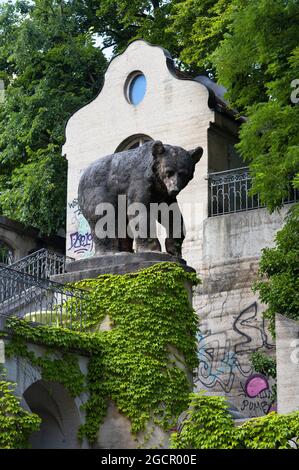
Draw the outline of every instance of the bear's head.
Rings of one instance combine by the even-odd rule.
[[[203,153],[202,147],[198,147],[194,150],[188,151],[178,146],[164,145],[159,141],[155,141],[152,145],[152,153],[154,160],[154,171],[156,175],[165,187],[169,196],[175,198],[178,194],[188,183],[193,177],[196,163],[199,161]]]

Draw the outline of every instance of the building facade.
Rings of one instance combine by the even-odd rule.
[[[198,339],[199,366],[195,374],[195,389],[206,389],[209,394],[225,394],[236,408],[246,416],[257,416],[265,414],[275,405],[272,401],[271,383],[254,373],[249,360],[252,352],[265,350],[274,354],[274,347],[262,316],[263,306],[251,288],[257,273],[259,257],[263,248],[272,245],[277,231],[282,225],[287,208],[271,215],[261,205],[258,197],[252,197],[249,192],[251,181],[248,169],[233,147],[238,142],[238,131],[245,118],[237,118],[236,113],[229,109],[223,97],[225,90],[204,76],[192,78],[177,70],[169,53],[162,48],[139,40],[130,44],[126,50],[112,60],[107,70],[102,90],[95,99],[75,113],[69,120],[66,127],[66,140],[63,151],[68,161],[68,189],[66,255],[78,259],[93,256],[94,250],[89,227],[78,206],[78,184],[81,173],[88,165],[100,157],[140,145],[148,140],[160,140],[164,143],[191,149],[201,145],[204,150],[203,157],[197,165],[194,178],[178,197],[186,228],[186,238],[183,245],[183,257],[197,272],[203,281],[194,294],[194,306],[199,315],[200,331]],[[163,230],[160,239],[163,245]]]

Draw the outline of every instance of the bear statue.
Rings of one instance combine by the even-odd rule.
[[[175,198],[193,177],[196,163],[200,160],[203,153],[202,146],[191,151],[187,151],[180,147],[163,144],[159,141],[151,141],[137,148],[128,150],[103,157],[97,160],[84,170],[80,179],[78,191],[78,202],[82,213],[89,223],[95,246],[95,255],[102,255],[125,251],[133,252],[133,241],[135,241],[135,252],[150,251],[162,251],[156,232],[156,220],[165,226],[167,235],[165,242],[166,249],[168,253],[177,257],[181,256],[181,248],[184,238],[184,223]],[[169,211],[169,223],[165,225],[159,214],[153,221],[153,212],[149,209],[154,203],[159,204],[163,203],[170,207],[175,206],[180,216],[180,230],[175,233],[173,219],[173,211]],[[99,236],[97,226],[99,222],[107,212],[99,209],[103,204],[105,208],[108,202],[115,210],[113,214],[116,232],[109,236]],[[146,210],[139,212],[138,226],[142,229],[137,237],[131,234],[129,230],[118,234],[119,220],[124,217],[129,227],[134,214],[129,210],[130,206],[135,208],[137,202]],[[120,212],[118,206],[119,196],[125,197],[125,203]]]

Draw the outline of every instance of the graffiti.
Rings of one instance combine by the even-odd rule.
[[[81,210],[78,204],[78,199],[74,198],[76,199],[74,199],[70,202],[68,203],[68,207],[73,210],[73,213],[79,216],[80,215],[82,214]]]
[[[247,415],[254,416],[258,416],[259,412],[263,415],[268,414],[269,410],[269,402],[266,400],[261,401],[253,402],[247,399],[246,399],[241,403],[240,410],[240,411]]]
[[[273,345],[269,344],[267,334],[265,328],[264,320],[257,320],[257,303],[255,302],[241,312],[236,319],[233,324],[233,328],[235,332],[242,336],[242,340],[234,345],[234,350],[236,354],[247,354],[258,350],[262,348],[273,348]]]
[[[246,381],[245,386],[245,390],[248,397],[253,398],[257,396],[265,390],[269,390],[269,385],[268,381],[266,377],[260,374],[254,374]]]
[[[249,377],[245,383],[240,382],[240,391],[239,396],[244,397],[241,401],[240,407],[240,411],[247,415],[251,417],[259,415],[264,415],[276,410],[275,397],[272,390],[271,391],[271,386],[267,377],[261,374],[254,374]]]
[[[227,338],[226,332],[221,332],[213,334],[209,331],[207,334],[198,336],[198,353],[199,363],[196,376],[197,377],[196,382],[199,382],[207,388],[212,388],[219,385],[225,393],[229,393],[233,386],[237,372],[246,378],[251,372],[251,366],[244,370],[239,361],[237,356],[231,348],[231,340]]]
[[[92,238],[91,233],[80,234],[79,232],[75,232],[70,234],[70,248],[68,248],[68,250],[72,250],[77,254],[81,254],[92,250],[93,248],[93,242]]]
[[[269,388],[269,384],[256,375],[252,375],[252,368],[246,355],[261,348],[270,348],[274,346],[269,344],[267,335],[265,329],[264,321],[257,318],[257,303],[254,302],[239,313],[233,323],[233,330],[237,335],[236,339],[232,337],[231,332],[226,330],[214,333],[208,331],[204,334],[198,334],[198,354],[199,364],[196,373],[195,383],[203,385],[205,388],[217,390],[230,394],[235,384],[236,378],[242,377],[246,379],[247,393],[244,392],[247,402],[254,393],[259,394]]]
[[[78,200],[75,198],[70,202],[68,204],[68,223],[73,229],[68,236],[68,251],[75,255],[79,257],[88,257],[94,255],[94,245],[89,225],[82,213],[78,204]]]

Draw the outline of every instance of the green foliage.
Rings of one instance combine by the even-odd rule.
[[[299,437],[299,412],[295,412],[285,415],[279,415],[274,412],[262,417],[250,419],[240,426],[236,427],[233,422],[232,418],[228,412],[228,405],[224,397],[210,396],[206,396],[198,394],[191,394],[189,411],[186,417],[183,421],[178,432],[174,433],[171,438],[171,448],[178,449],[217,449],[228,448],[235,449],[239,448],[246,449],[286,449],[295,447],[298,448],[296,441]]]
[[[233,4],[232,0],[183,0],[172,2],[169,31],[175,35],[180,51],[180,58],[190,71],[208,73],[214,76],[215,70],[211,60],[212,54],[218,46],[228,29],[231,19],[230,15],[233,8]]]
[[[261,200],[272,211],[283,204],[283,200],[292,186],[298,184],[296,179],[299,169],[299,107],[291,103],[291,82],[299,76],[298,36],[299,32],[299,0],[233,0],[235,8],[231,10],[229,32],[214,53],[212,60],[216,68],[218,79],[228,90],[227,96],[231,104],[248,115],[248,121],[242,126],[240,134],[240,143],[237,147],[243,158],[249,162],[253,181],[253,193],[259,193]]]
[[[35,367],[40,368],[42,378],[46,381],[53,381],[61,383],[69,392],[71,396],[75,397],[81,394],[85,389],[85,378],[80,369],[77,360],[74,355],[66,353],[58,354],[59,358],[53,348],[47,349],[43,356],[38,356],[32,351],[28,350],[25,339],[18,337],[16,338],[12,338],[6,349],[7,358],[8,357],[20,356],[27,359]],[[23,329],[27,327],[28,329],[28,325],[23,325]]]
[[[197,317],[190,304],[185,286],[186,281],[195,284],[199,282],[195,274],[186,272],[179,265],[172,263],[161,263],[138,272],[125,275],[103,275],[96,279],[80,281],[76,286],[87,289],[90,297],[85,306],[85,332],[73,331],[47,326],[32,327],[28,321],[17,319],[8,319],[7,326],[15,335],[8,348],[10,354],[26,357],[32,364],[40,368],[44,380],[54,380],[63,384],[74,397],[87,389],[90,397],[84,407],[86,412],[86,421],[79,431],[80,438],[86,436],[91,442],[95,441],[100,424],[105,416],[108,400],[112,400],[120,411],[131,420],[133,434],[143,430],[148,421],[152,420],[166,430],[174,426],[179,415],[187,406],[190,388],[186,372],[180,366],[183,361],[191,371],[197,364],[196,345]],[[84,378],[70,352],[81,351],[90,355],[87,376]],[[36,357],[26,346],[26,341],[46,346],[46,353],[41,357]],[[113,329],[106,331],[99,331],[100,322],[108,315]],[[55,348],[63,352],[59,358],[53,358]]]
[[[252,353],[250,358],[251,364],[253,368],[256,372],[260,373],[268,377],[276,378],[276,361],[272,358],[264,353],[262,353],[258,351]]]
[[[219,449],[223,448],[230,449],[235,448],[237,443],[234,431],[233,419],[227,411],[228,407],[225,397],[197,395],[198,394],[190,394],[190,407],[186,417],[181,424],[179,432],[173,434],[171,438],[171,448],[180,449],[186,449],[190,448],[197,449]]]
[[[79,3],[60,0],[35,0],[34,3],[27,1],[0,4],[0,50],[1,76],[6,82],[5,102],[0,106],[0,209],[3,214],[38,228],[45,234],[54,233],[64,225],[66,198],[66,161],[61,155],[61,148],[64,141],[64,124],[73,112],[94,97],[100,88],[106,62],[102,53],[95,45],[93,35],[89,28],[78,15]]]
[[[267,415],[259,418],[253,418],[249,420],[237,429],[237,437],[241,448],[252,449],[290,449],[294,448],[298,449],[299,429],[299,412],[295,412],[288,414],[279,414],[272,412]]]
[[[19,399],[14,394],[15,384],[8,382],[5,378],[3,371],[0,371],[0,449],[15,449],[28,447],[28,439],[33,431],[38,431],[41,421],[37,415],[26,411],[20,406]]]
[[[94,27],[97,32],[103,36],[104,46],[113,47],[114,53],[123,51],[130,41],[137,39],[143,39],[153,44],[157,44],[166,48],[178,58],[179,52],[179,45],[175,33],[169,30],[168,27],[172,21],[170,14],[172,4],[176,2],[172,0],[116,0],[102,0],[98,2],[97,17],[97,22]]]
[[[285,226],[277,233],[276,240],[276,246],[273,248],[265,248],[262,253],[259,268],[259,277],[254,286],[254,290],[259,292],[259,297],[268,307],[263,316],[269,320],[270,329],[273,335],[275,331],[275,314],[279,313],[294,320],[299,320],[299,239],[298,235],[299,231],[299,219],[295,216],[291,216]]]

